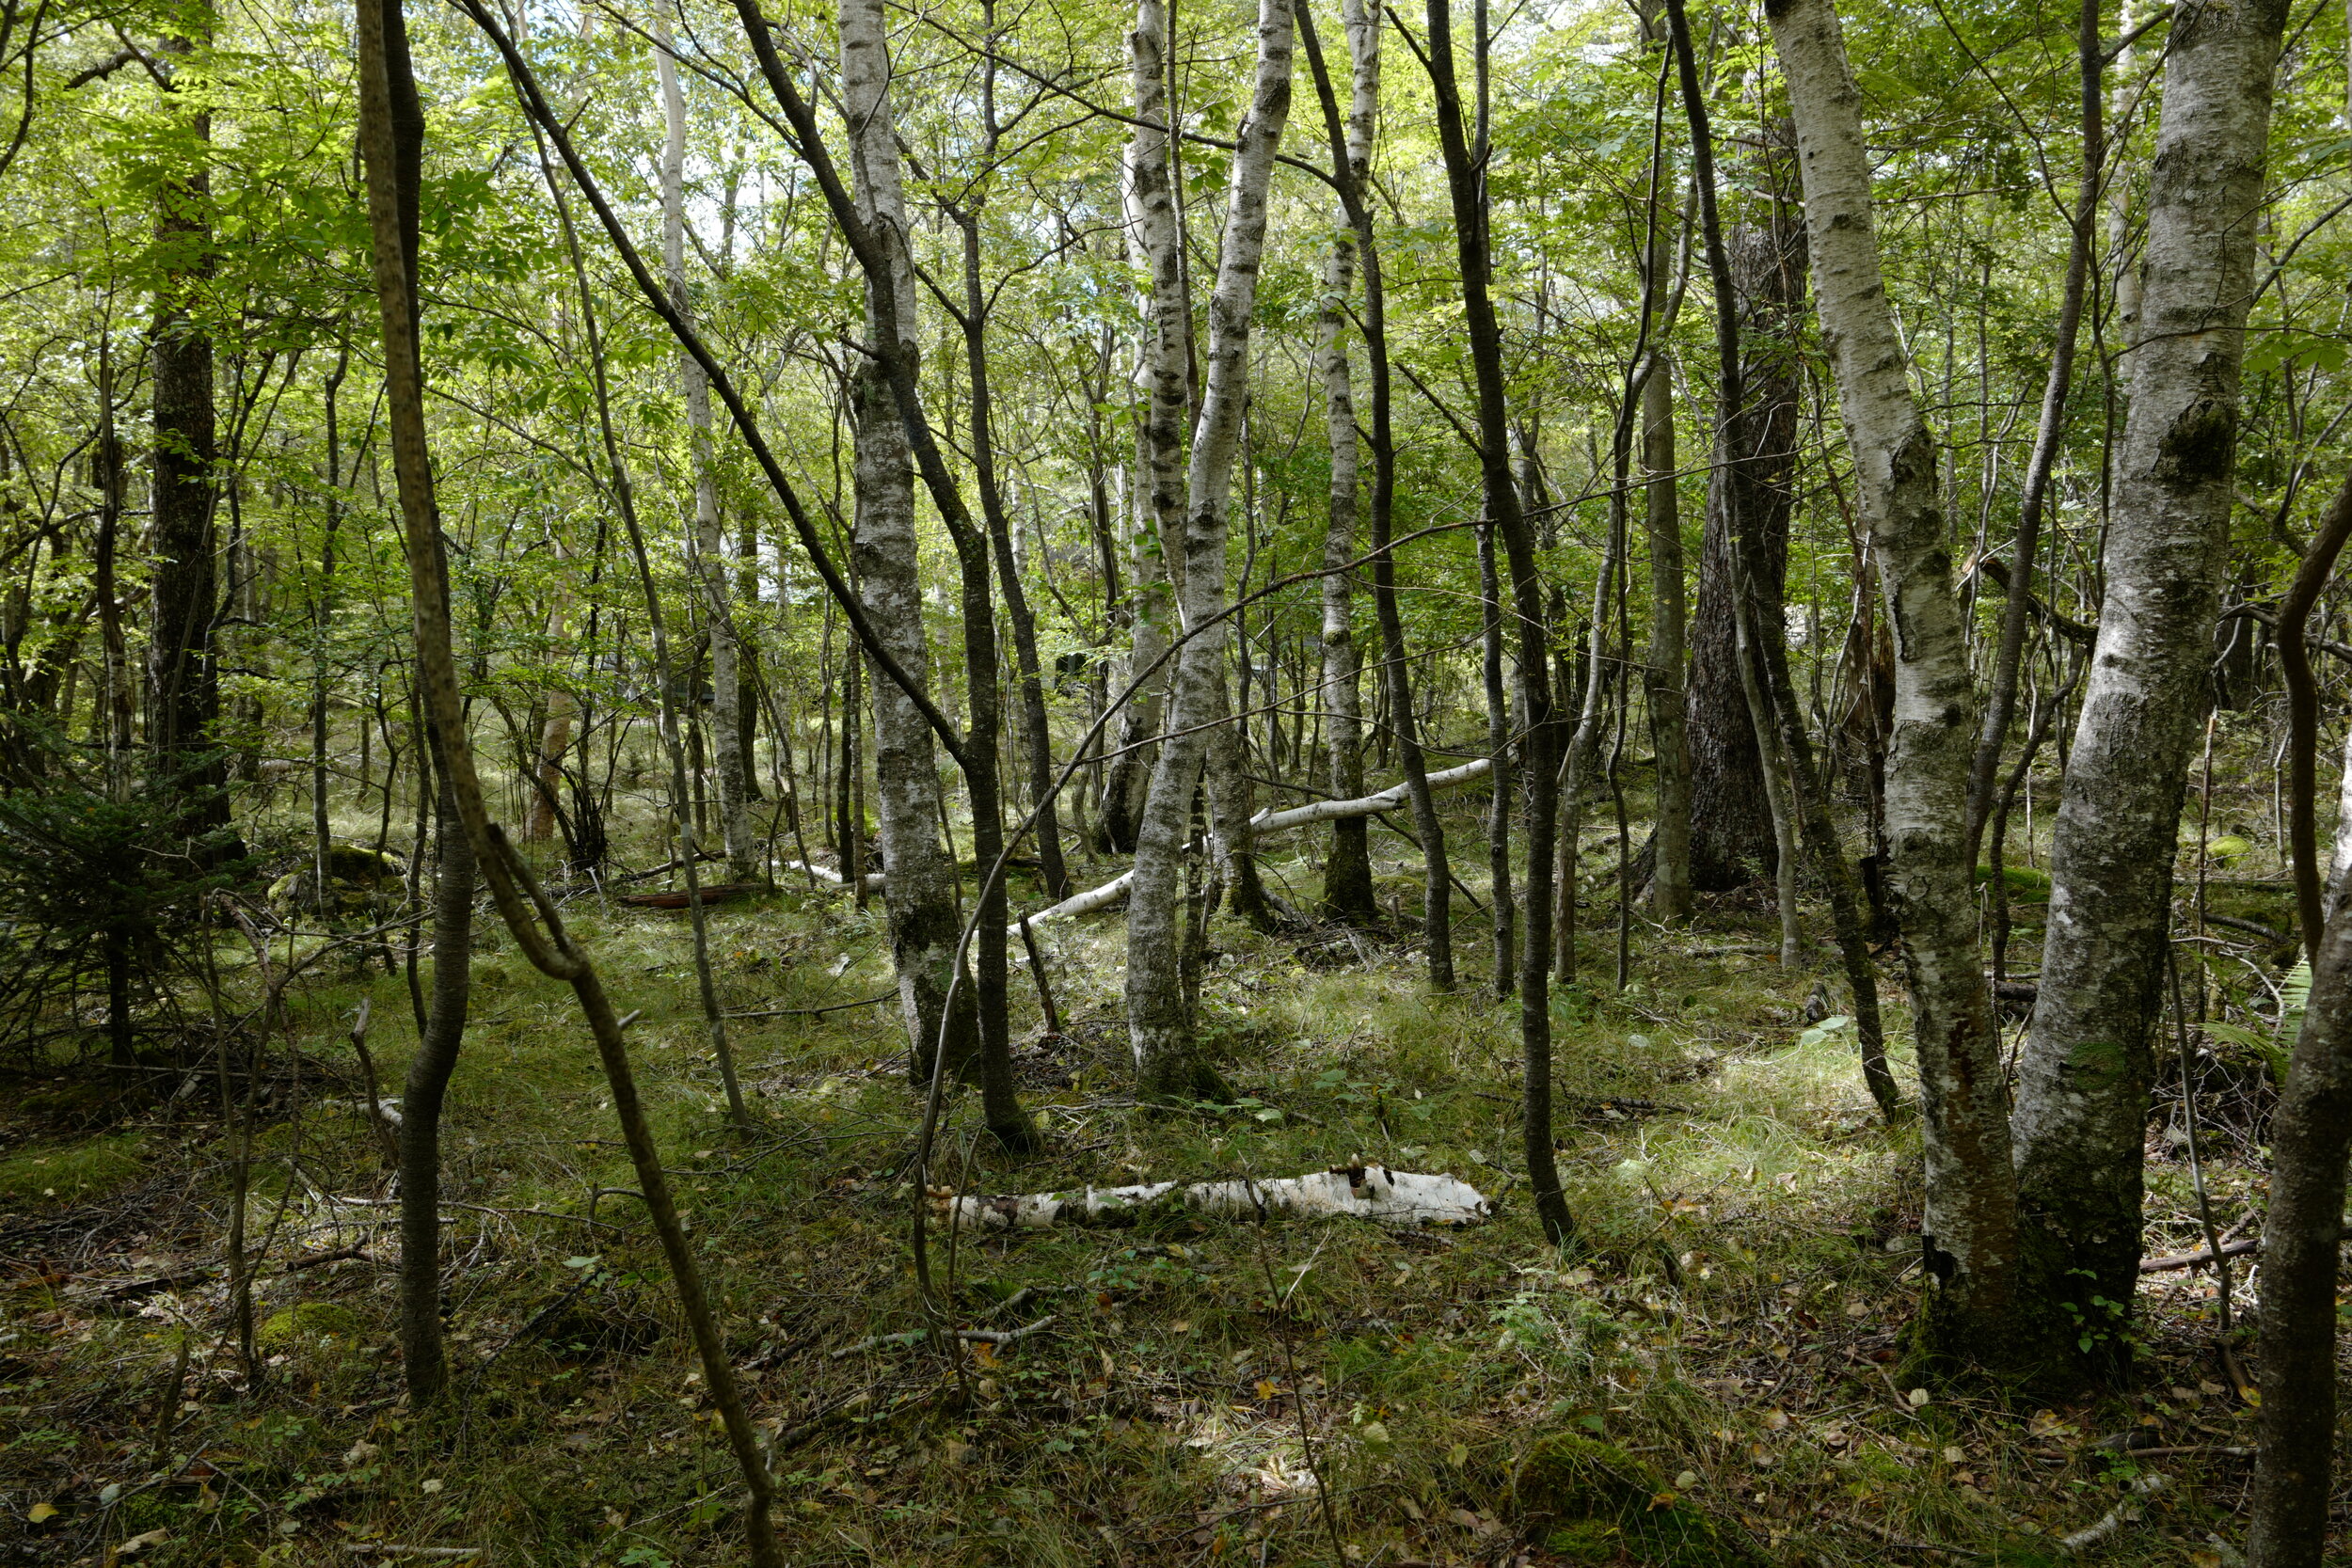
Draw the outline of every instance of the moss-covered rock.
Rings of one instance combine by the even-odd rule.
[[[1613,1444],[1565,1432],[1541,1439],[1522,1456],[1513,1476],[1513,1499],[1530,1535],[1570,1562],[1597,1564],[1634,1561],[1651,1568],[1763,1568],[1764,1560],[1710,1517],[1676,1494],[1653,1467]]]
[[[262,1325],[257,1336],[263,1346],[281,1348],[326,1338],[355,1339],[363,1326],[356,1314],[342,1306],[325,1302],[302,1302],[270,1316]]]

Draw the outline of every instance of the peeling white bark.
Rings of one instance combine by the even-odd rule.
[[[1293,1178],[1258,1181],[1241,1179],[1189,1184],[1164,1182],[1057,1193],[984,1196],[936,1195],[936,1200],[956,1225],[966,1228],[1031,1229],[1065,1225],[1130,1226],[1149,1211],[1173,1208],[1215,1217],[1256,1220],[1262,1213],[1359,1218],[1399,1227],[1470,1226],[1491,1218],[1492,1203],[1473,1187],[1451,1176],[1391,1171],[1380,1165],[1339,1166]]]
[[[2339,816],[2328,876],[2324,908],[2328,918],[2332,919],[2348,886],[2347,873],[2352,873],[2352,729],[2347,729],[2343,754],[2343,769],[2339,789]]]

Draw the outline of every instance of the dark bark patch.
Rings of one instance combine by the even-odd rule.
[[[2187,494],[2225,481],[2233,469],[2238,420],[2233,404],[2203,398],[2183,409],[2161,438],[2153,478],[2176,495]]]

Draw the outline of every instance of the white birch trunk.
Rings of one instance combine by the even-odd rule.
[[[940,841],[943,802],[931,731],[921,713],[893,680],[872,679],[872,755],[879,830],[888,890],[888,915],[904,1017],[914,1044],[910,1069],[926,1080],[939,1033],[960,931],[953,894],[954,867]],[[918,572],[913,461],[901,416],[878,360],[869,357],[854,383],[854,555],[863,607],[879,639],[909,675],[928,686],[928,658]],[[886,13],[880,0],[845,0],[839,13],[842,90],[859,215],[893,257],[895,315],[909,367],[918,363],[914,289],[890,82]]]
[[[1186,631],[1196,633],[1179,654],[1167,736],[1158,752],[1138,837],[1130,908],[1126,995],[1130,1037],[1145,1092],[1184,1095],[1217,1086],[1195,1054],[1192,1022],[1184,1005],[1178,949],[1179,863],[1206,747],[1205,723],[1214,720],[1227,644],[1226,552],[1232,469],[1245,395],[1250,328],[1267,222],[1267,198],[1273,164],[1290,107],[1293,22],[1289,0],[1260,0],[1256,79],[1250,109],[1238,132],[1216,284],[1208,308],[1210,333],[1203,399],[1187,474],[1180,608]]]
[[[1361,457],[1346,331],[1348,303],[1356,262],[1356,240],[1343,214],[1336,216],[1333,245],[1326,265],[1324,304],[1318,319],[1317,361],[1325,395],[1330,465],[1329,505],[1325,540],[1322,624],[1324,731],[1332,795],[1342,800],[1364,795],[1360,674],[1363,656],[1352,622],[1356,580],[1337,569],[1359,554]],[[1343,0],[1342,11],[1350,55],[1351,95],[1345,123],[1345,154],[1356,189],[1365,190],[1377,119],[1380,65],[1375,30],[1363,0]],[[1324,912],[1338,917],[1369,920],[1376,916],[1369,853],[1369,831],[1359,818],[1337,821],[1325,875]]]
[[[1363,794],[1359,673],[1363,657],[1355,638],[1353,615],[1354,582],[1341,568],[1358,554],[1360,456],[1345,325],[1356,252],[1351,233],[1343,228],[1335,236],[1324,271],[1324,299],[1318,315],[1315,356],[1325,396],[1330,470],[1321,595],[1322,710],[1330,789],[1336,798],[1354,798]],[[1324,875],[1324,912],[1337,918],[1368,921],[1375,915],[1368,834],[1360,817],[1336,822]],[[1350,119],[1350,142],[1355,140],[1356,124]]]
[[[2339,787],[2339,811],[2324,897],[2324,907],[2327,917],[2332,920],[2348,888],[2352,888],[2352,729],[2347,729],[2343,752],[2343,768]]]
[[[2149,183],[2139,340],[2128,358],[2130,407],[2118,457],[2100,623],[2061,795],[2051,861],[2053,881],[2038,1006],[2020,1060],[2015,1122],[2025,1228],[2045,1261],[2048,1289],[2087,1312],[2094,1297],[2128,1304],[2141,1249],[2142,1136],[2152,1081],[2151,1037],[2160,1012],[2178,826],[2206,689],[2206,669],[2230,538],[2243,341],[2265,183],[2273,77],[2287,9],[2281,0],[2248,0],[2177,13],[2167,50],[2162,114]]]
[[[720,820],[730,879],[748,880],[759,875],[759,863],[744,798],[745,767],[739,656],[723,562],[724,546],[715,481],[708,378],[698,362],[681,349],[677,358],[689,429],[695,507],[694,562],[704,598],[704,616],[711,647],[712,724]],[[690,323],[694,314],[686,271],[682,188],[687,119],[666,17],[656,12],[654,57],[664,111],[666,136],[660,172],[666,285],[674,307]]]
[[[1997,1360],[2015,1349],[2002,1341],[2015,1283],[2016,1203],[1997,1036],[1979,958],[1965,832],[1976,705],[1937,485],[1937,454],[1912,396],[1905,356],[1886,295],[1871,216],[1870,165],[1862,135],[1860,99],[1832,0],[1786,0],[1769,12],[1796,127],[1819,311],[1856,471],[1858,498],[1896,635],[1896,705],[1884,809],[1892,890],[1901,920],[1926,1124],[1925,1261],[1941,1288],[1929,1306],[1931,1333],[1951,1349]]]
[[[1140,0],[1129,40],[1136,122],[1128,149],[1125,187],[1130,261],[1146,280],[1144,340],[1136,375],[1146,404],[1138,425],[1134,511],[1131,515],[1128,681],[1144,675],[1167,651],[1175,616],[1169,562],[1181,548],[1184,514],[1184,439],[1189,403],[1186,362],[1187,327],[1176,198],[1170,170],[1167,74],[1168,13],[1160,0]],[[1107,848],[1132,848],[1139,830],[1154,753],[1150,742],[1159,733],[1171,673],[1163,665],[1130,700],[1116,732],[1118,752],[1105,779],[1104,828]]]

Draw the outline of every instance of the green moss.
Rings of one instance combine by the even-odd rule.
[[[140,1140],[128,1134],[95,1138],[75,1145],[31,1147],[0,1161],[0,1200],[33,1204],[78,1201],[118,1190],[137,1177],[142,1169]]]
[[[1629,1557],[1653,1568],[1760,1568],[1762,1559],[1675,1493],[1654,1468],[1625,1450],[1594,1438],[1564,1432],[1540,1440],[1522,1456],[1513,1478],[1514,1502],[1531,1528],[1542,1534],[1548,1547],[1574,1562],[1618,1562]]]
[[[342,1306],[322,1302],[303,1302],[272,1315],[262,1324],[258,1338],[264,1346],[282,1347],[305,1340],[331,1338],[355,1338],[363,1326],[357,1315]]]
[[[2000,876],[2012,894],[2037,898],[2047,898],[2052,892],[2053,882],[2049,873],[2038,869],[2004,865]],[[1979,885],[1992,882],[1994,873],[1990,866],[1979,865],[1974,878]]]

